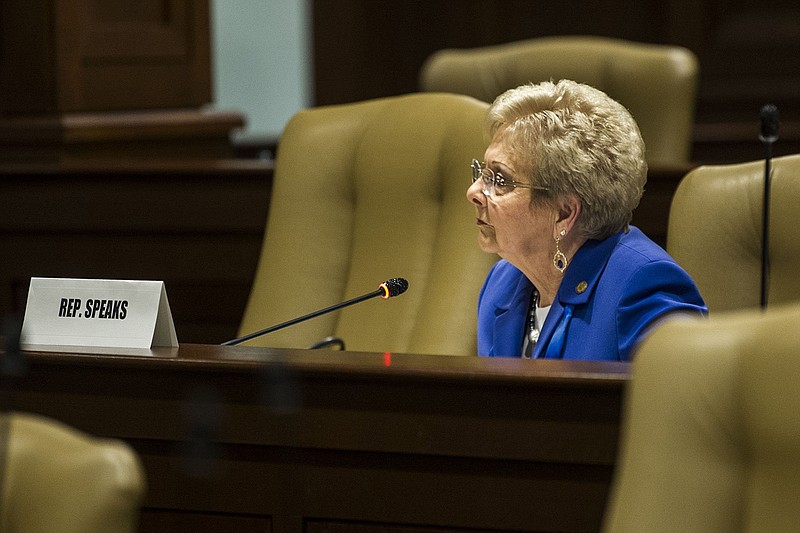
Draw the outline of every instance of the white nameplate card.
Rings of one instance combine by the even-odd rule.
[[[178,347],[177,337],[163,281],[136,281],[57,278],[31,278],[27,304],[20,339],[23,349],[46,350],[50,347],[93,347],[139,349],[149,349],[153,347]]]

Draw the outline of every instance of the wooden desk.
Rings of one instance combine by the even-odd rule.
[[[123,438],[134,446],[145,464],[149,492],[142,512],[141,531],[333,532],[556,531],[598,531],[604,511],[617,450],[621,400],[629,369],[627,364],[499,359],[184,345],[178,350],[155,351],[152,357],[47,353],[29,353],[29,374],[1,398],[5,407],[45,414],[97,435]]]

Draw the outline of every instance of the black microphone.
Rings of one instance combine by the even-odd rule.
[[[766,104],[761,107],[760,114],[760,131],[759,138],[765,147],[764,191],[762,217],[762,243],[761,296],[761,307],[765,308],[767,304],[768,288],[769,253],[769,234],[768,230],[770,194],[772,144],[777,141],[779,128],[779,113],[777,107],[773,104]]]
[[[779,113],[777,107],[773,104],[764,104],[760,110],[760,133],[759,138],[763,144],[771,144],[777,141],[779,128]]]
[[[326,308],[288,321],[238,338],[227,341],[221,344],[227,346],[240,344],[241,343],[304,321],[363,301],[369,299],[380,296],[384,299],[400,295],[406,291],[408,287],[408,281],[403,278],[392,278],[379,285],[378,289],[374,291],[352,299]]]

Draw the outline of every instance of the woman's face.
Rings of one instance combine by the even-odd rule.
[[[467,198],[476,208],[479,246],[486,252],[495,253],[517,266],[538,259],[545,259],[551,255],[557,212],[553,207],[544,202],[531,205],[531,193],[537,194],[537,191],[526,188],[517,187],[501,195],[488,196],[484,194],[482,180],[478,179],[468,189]],[[484,159],[487,168],[509,180],[530,184],[530,178],[521,172],[506,150],[501,137],[497,134],[485,152]]]

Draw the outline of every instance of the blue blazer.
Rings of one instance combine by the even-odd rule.
[[[565,272],[561,285],[543,326],[533,356],[538,357],[592,360],[629,360],[637,342],[652,324],[667,313],[676,312],[707,314],[707,309],[697,288],[687,273],[661,248],[634,226],[626,232],[621,232],[603,240],[589,240],[577,252]],[[533,284],[518,269],[504,259],[492,266],[480,294],[478,308],[478,354],[484,356],[520,357]],[[550,347],[556,328],[565,333],[562,342],[557,341]]]

